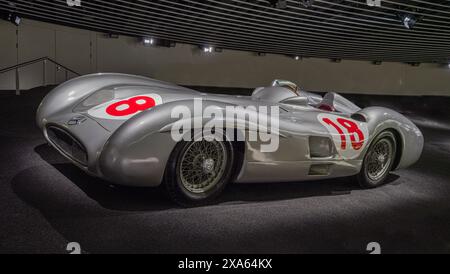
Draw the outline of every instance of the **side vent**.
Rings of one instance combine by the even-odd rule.
[[[317,175],[329,175],[330,173],[331,164],[314,164],[310,166],[309,175],[313,175],[311,176]]]
[[[326,137],[314,136],[310,136],[309,139],[309,143],[310,157],[313,158],[326,158],[330,157],[334,155],[334,151],[332,142],[330,138]]]

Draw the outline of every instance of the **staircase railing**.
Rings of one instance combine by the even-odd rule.
[[[2,69],[0,69],[0,74],[15,70],[15,77],[16,95],[20,95],[20,78],[19,69],[27,66],[42,62],[43,64],[43,86],[46,86],[46,70],[47,62],[54,63],[52,64],[56,65],[57,70],[64,69],[65,71],[65,79],[68,80],[69,74],[70,73],[74,74],[75,75],[79,76],[81,75],[77,72],[59,63],[48,57],[42,57],[40,58],[25,62],[12,66]]]

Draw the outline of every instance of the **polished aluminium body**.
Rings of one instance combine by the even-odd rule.
[[[324,97],[299,90],[294,92],[290,88],[274,82],[273,86],[256,89],[252,96],[238,96],[205,94],[169,83],[138,76],[108,73],[88,75],[73,79],[57,87],[46,96],[37,111],[37,122],[49,143],[77,166],[92,175],[97,176],[117,184],[135,186],[159,186],[163,181],[164,173],[172,151],[177,143],[171,137],[170,127],[177,119],[171,117],[171,111],[175,106],[182,105],[194,110],[193,98],[203,98],[203,109],[210,105],[224,109],[228,106],[279,106],[281,110],[279,117],[279,131],[270,133],[279,135],[279,148],[272,152],[261,152],[258,142],[246,141],[242,162],[235,177],[234,182],[273,182],[311,180],[351,176],[359,173],[366,152],[373,138],[385,130],[392,130],[398,138],[397,153],[393,169],[408,167],[419,159],[423,148],[423,136],[417,127],[409,120],[395,111],[381,107],[372,107],[361,109],[338,94],[330,93]],[[108,115],[104,115],[105,106],[110,106],[118,100],[132,98],[140,95],[147,95],[153,98],[153,107],[121,119]],[[338,121],[344,119],[343,125],[357,124],[363,137],[356,149],[351,149],[355,136],[340,136],[328,125],[323,121]],[[346,150],[343,150],[344,144],[338,143],[347,140]],[[323,109],[321,105],[331,106],[333,109]]]

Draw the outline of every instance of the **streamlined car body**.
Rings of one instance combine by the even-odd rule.
[[[297,181],[353,176],[365,187],[374,187],[381,184],[391,170],[408,167],[418,160],[423,148],[423,137],[419,129],[408,119],[395,111],[381,107],[370,107],[362,109],[336,93],[328,93],[324,97],[300,90],[297,85],[290,82],[277,80],[270,86],[256,89],[251,96],[218,95],[201,93],[184,87],[140,76],[107,73],[88,75],[70,80],[58,86],[45,97],[37,112],[37,123],[49,143],[64,156],[87,173],[121,185],[149,187],[165,184],[170,195],[175,201],[183,205],[196,205],[210,201],[221,192],[228,182],[274,182]],[[223,135],[223,140],[185,139],[186,133],[179,132],[184,139],[174,138],[174,127],[183,119],[193,126],[189,132],[190,138],[212,121],[223,126],[223,131],[215,128],[210,133]],[[233,107],[246,114],[232,119],[226,115],[211,115],[211,110],[216,114],[220,112],[226,113],[227,107]],[[262,112],[263,108],[277,111],[275,127],[269,127],[269,122],[261,126],[262,121],[272,121],[274,113]],[[261,133],[266,128],[265,140],[249,138]],[[271,141],[273,149],[261,149]],[[190,117],[179,115],[189,113]]]

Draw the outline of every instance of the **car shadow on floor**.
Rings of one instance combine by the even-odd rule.
[[[153,188],[148,188],[128,187],[112,185],[104,180],[90,176],[69,162],[55,150],[49,146],[45,144],[36,147],[35,152],[45,161],[51,165],[88,196],[99,203],[102,207],[113,210],[134,211],[157,210],[175,208],[178,207],[171,202],[165,192],[164,186]],[[230,184],[217,200],[217,204],[237,204],[251,202],[275,201],[295,199],[314,196],[347,195],[351,193],[351,191],[360,189],[357,183],[350,178],[339,178],[326,180],[288,183],[270,183]],[[396,182],[399,176],[391,173],[387,180],[387,184]],[[70,195],[66,193],[63,195]]]

